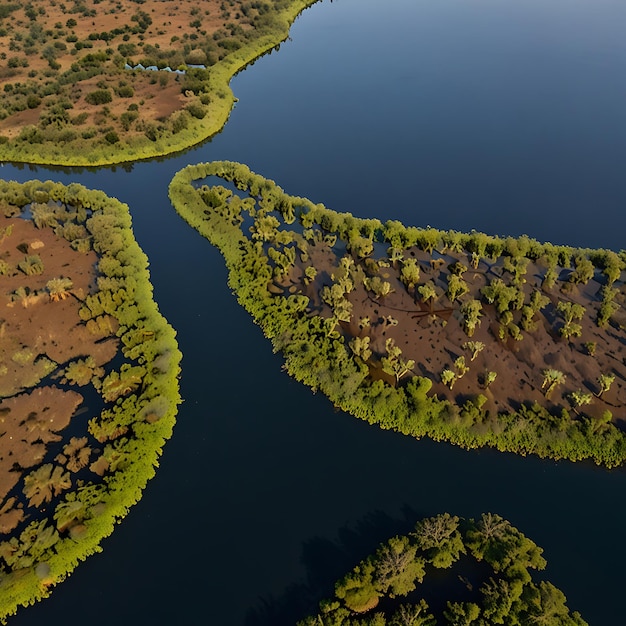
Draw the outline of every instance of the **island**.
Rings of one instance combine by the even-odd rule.
[[[163,444],[171,435],[180,398],[178,384],[180,354],[173,330],[159,312],[153,299],[146,258],[133,237],[128,207],[98,191],[89,190],[80,185],[33,181],[24,184],[0,181],[0,426],[0,621],[45,596],[89,555],[100,550],[99,545],[137,500],[154,472]]]
[[[486,512],[477,520],[461,518],[445,513],[418,521],[411,533],[391,538],[336,583],[334,596],[321,602],[317,613],[298,622],[298,626],[425,626],[443,625],[458,626],[504,624],[511,626],[533,624],[547,624],[562,626],[582,626],[586,624],[578,612],[569,612],[564,594],[547,580],[533,580],[533,572],[546,567],[542,549],[499,515]]]
[[[406,226],[395,220],[361,219],[285,193],[279,186],[235,162],[213,162],[186,167],[175,175],[168,192],[176,211],[223,253],[229,272],[229,286],[285,360],[285,371],[315,391],[320,390],[338,408],[371,423],[418,438],[425,436],[469,448],[489,446],[505,451],[557,459],[588,460],[612,468],[626,460],[623,407],[626,401],[626,318],[623,310],[625,253],[601,249],[583,249],[538,242],[526,236],[514,238]]]
[[[200,6],[191,0],[137,0],[129,4],[112,0],[81,0],[35,4],[28,0],[0,1],[0,85],[3,95],[0,105],[0,161],[24,162],[68,166],[91,166],[128,162],[169,154],[193,146],[220,131],[226,122],[235,100],[229,85],[231,77],[285,39],[296,16],[317,0],[268,0],[262,1],[208,0]]]

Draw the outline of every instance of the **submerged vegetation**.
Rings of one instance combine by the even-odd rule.
[[[236,73],[285,39],[296,16],[317,0],[209,0],[200,7],[191,0],[173,1],[149,0],[127,4],[114,0],[92,0],[36,6],[26,0],[0,4],[0,85],[3,95],[0,105],[0,160],[61,165],[100,165],[132,161],[167,154],[187,148],[219,132],[227,120],[235,100],[228,83]]]
[[[438,624],[483,626],[501,624],[508,626],[539,624],[566,626],[585,626],[585,622],[577,612],[570,613],[563,593],[548,581],[533,581],[532,570],[544,570],[546,563],[541,549],[506,520],[495,514],[484,513],[478,521],[461,519],[446,513],[418,521],[413,531],[405,536],[396,536],[379,546],[376,552],[361,562],[336,583],[334,597],[321,601],[318,613],[298,622],[298,626],[432,626]],[[444,591],[434,596],[437,607],[427,601],[423,589],[432,577]]]
[[[170,198],[177,212],[221,250],[229,269],[229,285],[284,358],[286,371],[312,389],[322,391],[336,406],[371,423],[416,437],[426,436],[470,448],[488,445],[500,450],[570,460],[590,459],[611,468],[626,460],[626,439],[620,427],[622,416],[612,414],[626,402],[625,319],[622,314],[625,255],[606,250],[586,250],[540,243],[527,237],[505,238],[405,226],[396,221],[363,220],[284,193],[276,184],[233,162],[217,162],[186,167],[176,175],[170,186]],[[211,176],[233,183],[235,188],[203,184]]]
[[[87,556],[100,550],[100,543],[140,497],[147,481],[153,476],[163,444],[170,437],[179,400],[178,381],[180,356],[174,333],[153,302],[146,258],[133,238],[128,208],[98,191],[90,191],[79,185],[32,181],[24,184],[0,181],[0,260],[3,290],[0,294],[0,561],[0,620],[45,596]]]

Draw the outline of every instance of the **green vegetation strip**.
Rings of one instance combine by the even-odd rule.
[[[50,280],[42,294],[28,293],[56,302],[77,298],[84,333],[99,337],[116,336],[121,354],[105,368],[96,367],[91,357],[53,365],[55,381],[46,388],[61,394],[67,385],[90,386],[102,397],[103,411],[89,420],[84,438],[90,445],[79,451],[76,437],[63,448],[62,433],[43,459],[43,465],[31,472],[10,496],[28,513],[21,524],[0,542],[0,621],[13,614],[20,605],[28,605],[49,594],[53,585],[63,580],[86,557],[101,550],[100,543],[140,498],[143,488],[153,475],[164,443],[171,435],[180,398],[178,384],[180,356],[174,333],[153,302],[147,259],[132,236],[129,208],[99,191],[91,191],[75,183],[66,186],[51,182],[32,181],[25,184],[0,181],[0,210],[9,218],[16,218],[27,206],[39,230],[54,229],[54,233],[70,242],[74,249],[90,254],[97,253],[97,285],[90,293],[70,294],[71,280],[60,278]],[[11,245],[11,227],[4,230],[3,245]],[[24,316],[40,304],[28,304]],[[8,410],[2,412],[6,429]]]
[[[298,622],[298,626],[431,626],[442,624],[453,626],[505,624],[511,626],[534,624],[547,624],[563,626],[582,626],[586,624],[578,612],[570,613],[563,593],[548,581],[533,582],[530,570],[543,570],[546,565],[541,549],[507,521],[497,515],[486,513],[478,520],[464,520],[446,513],[419,521],[412,532],[405,536],[397,536],[382,544],[375,553],[361,562],[349,573],[336,583],[334,597],[321,602],[318,613]],[[424,598],[420,597],[421,583],[435,577],[446,599],[440,615],[435,616]],[[463,565],[463,576],[459,572],[459,565]]]
[[[291,376],[326,395],[338,407],[373,424],[419,438],[425,436],[473,449],[487,444],[499,450],[559,459],[590,460],[607,467],[619,466],[626,458],[626,440],[608,407],[621,408],[626,376],[623,352],[624,253],[541,244],[527,237],[514,239],[410,227],[395,221],[366,220],[329,210],[306,199],[287,195],[273,182],[251,172],[246,166],[226,161],[189,166],[176,174],[169,187],[170,199],[180,215],[222,252],[229,270],[229,286],[285,359],[285,367]],[[242,197],[220,185],[211,187],[201,184],[208,175],[235,182]]]

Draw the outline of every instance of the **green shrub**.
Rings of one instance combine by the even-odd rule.
[[[131,86],[127,85],[118,88],[117,93],[118,96],[124,98],[129,98],[133,96],[134,94],[134,90]]]
[[[30,94],[27,98],[27,105],[29,109],[34,109],[38,107],[41,103],[41,98],[35,94]]]
[[[110,131],[106,133],[104,137],[106,141],[110,144],[114,144],[119,142],[119,138],[118,134],[114,131]]]
[[[187,105],[186,110],[194,117],[198,119],[203,119],[206,115],[207,111],[201,104],[193,102]]]
[[[106,89],[99,89],[90,93],[85,96],[85,101],[90,104],[95,105],[99,105],[106,104],[112,102],[112,97],[110,92]]]

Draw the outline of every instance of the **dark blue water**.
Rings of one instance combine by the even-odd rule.
[[[337,0],[316,5],[297,20],[290,40],[232,81],[239,102],[225,130],[211,142],[172,159],[92,172],[4,166],[0,174],[8,179],[51,178],[101,188],[130,205],[137,239],[150,258],[156,300],[177,331],[184,357],[181,383],[184,400],[173,439],[167,444],[158,474],[140,502],[104,546],[104,552],[89,559],[43,603],[20,612],[13,625],[61,624],[71,619],[96,625],[175,624],[249,626],[293,624],[303,606],[324,591],[335,578],[390,534],[407,530],[414,517],[447,511],[467,517],[491,510],[506,517],[545,548],[549,577],[592,625],[622,624],[626,473],[484,451],[472,452],[380,431],[341,413],[281,373],[281,361],[230,295],[220,255],[173,213],[165,193],[172,174],[188,163],[216,159],[241,160],[295,194],[362,216],[401,219],[408,223],[502,234],[526,234],[556,243],[622,248],[626,225],[626,73],[626,4],[616,0]]]

